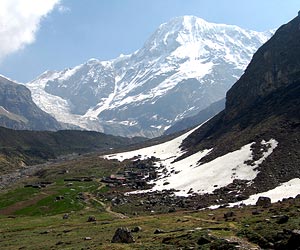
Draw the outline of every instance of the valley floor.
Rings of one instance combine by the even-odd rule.
[[[127,188],[109,185],[101,180],[126,169],[126,162],[108,161],[95,155],[87,157],[82,156],[65,162],[55,163],[48,166],[11,184],[10,188],[0,191],[0,249],[135,249],[237,249],[295,249],[299,247],[300,203],[300,198],[288,199],[265,207],[251,206],[211,209],[197,209],[187,206],[178,206],[171,209],[167,206],[160,209],[159,204],[152,206],[151,199],[129,198],[124,205],[120,192],[125,192]],[[135,242],[130,244],[120,243],[110,243],[115,232],[120,227],[125,227],[136,232],[132,232]]]
[[[299,213],[300,199],[290,200],[280,204],[275,204],[267,209],[252,207],[196,211],[183,211],[165,214],[141,216],[121,219],[107,212],[101,212],[88,208],[70,214],[68,219],[63,219],[61,214],[50,216],[0,216],[1,227],[0,248],[5,249],[236,249],[237,245],[241,249],[297,249],[295,248],[278,248],[289,245],[292,237],[299,237],[299,231],[292,231],[299,228]],[[125,244],[119,243],[110,243],[115,231],[120,227],[126,227],[130,229],[140,227],[140,231],[132,233],[136,243]],[[87,218],[92,215],[96,216],[96,222],[87,222]]]

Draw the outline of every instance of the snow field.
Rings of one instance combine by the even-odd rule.
[[[143,192],[161,191],[165,189],[176,189],[175,195],[186,196],[190,195],[191,191],[202,194],[207,193],[211,193],[216,189],[227,186],[235,179],[247,180],[251,181],[257,176],[258,172],[257,167],[271,154],[278,144],[276,140],[272,139],[267,142],[262,140],[261,144],[269,146],[265,152],[263,152],[263,156],[252,164],[248,165],[244,162],[253,160],[251,147],[252,143],[245,145],[240,149],[217,158],[207,163],[201,164],[201,159],[211,152],[212,149],[207,149],[196,153],[179,161],[172,162],[184,153],[180,148],[182,141],[198,127],[183,135],[168,142],[153,146],[133,151],[103,156],[107,159],[116,159],[120,161],[137,157],[142,160],[153,156],[160,159],[156,163],[156,167],[163,166],[167,171],[163,174],[163,169],[158,170],[160,177],[156,180],[150,182],[150,184],[155,184],[153,188],[149,190],[143,190]]]
[[[287,182],[281,184],[275,188],[267,191],[265,192],[255,194],[250,196],[248,199],[241,201],[229,204],[229,207],[231,207],[239,205],[255,205],[259,197],[268,197],[270,198],[272,203],[278,202],[288,198],[294,198],[298,195],[300,194],[300,178],[294,178]],[[219,207],[219,205],[214,205],[209,207],[211,209],[215,209]]]

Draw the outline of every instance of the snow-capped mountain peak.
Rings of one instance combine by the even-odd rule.
[[[143,47],[130,55],[121,55],[117,58],[109,61],[101,61],[97,59],[90,59],[85,63],[75,67],[58,72],[47,72],[28,84],[32,91],[34,100],[41,108],[55,116],[59,120],[76,125],[86,129],[95,129],[95,123],[97,129],[104,132],[122,135],[131,135],[158,136],[178,119],[195,114],[217,100],[222,99],[229,88],[243,72],[257,48],[269,38],[270,34],[244,30],[236,26],[210,23],[200,18],[192,16],[185,16],[175,18],[161,25],[145,43]]]

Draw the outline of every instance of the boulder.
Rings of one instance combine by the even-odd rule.
[[[87,222],[95,222],[96,220],[95,216],[89,216],[87,220]]]
[[[300,249],[300,230],[294,230],[293,229],[292,234],[289,240],[288,241],[287,245],[287,249]]]
[[[63,215],[63,219],[68,219],[69,218],[69,214],[67,213]]]
[[[289,218],[289,216],[287,215],[283,215],[279,217],[277,221],[278,224],[283,224],[287,222],[288,222]]]
[[[226,212],[224,215],[224,217],[225,219],[235,216],[234,212],[232,211],[228,211],[230,212]]]
[[[202,236],[198,239],[197,244],[199,245],[203,245],[211,243],[212,241],[209,237],[205,236]]]
[[[176,212],[176,208],[174,207],[172,207],[168,209],[168,213],[171,213]]]
[[[154,234],[158,234],[165,233],[165,231],[160,229],[156,229],[154,232]]]
[[[142,230],[142,228],[138,226],[134,227],[132,230],[131,228],[131,232],[138,232]]]
[[[62,195],[55,197],[55,201],[59,201],[64,199],[64,196],[60,196]]]
[[[121,227],[117,229],[111,241],[113,243],[134,243],[135,241],[130,230],[128,228],[124,227]]]
[[[261,211],[257,209],[256,209],[252,211],[252,215],[257,215],[261,214]]]
[[[271,199],[269,197],[265,197],[261,196],[262,197],[259,197],[256,203],[257,206],[260,206],[266,208],[271,206]]]

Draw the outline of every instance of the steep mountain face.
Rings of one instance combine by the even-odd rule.
[[[30,90],[24,86],[13,82],[4,77],[0,76],[0,125],[6,127],[16,129],[43,130],[56,130],[61,129],[61,125],[52,117],[48,114],[40,109],[32,100]]]
[[[299,113],[300,97],[300,24],[300,16],[279,28],[271,39],[256,52],[245,73],[226,94],[226,109],[193,133],[183,142],[183,147],[188,151],[184,157],[204,148],[214,148],[209,154],[200,161],[207,162],[235,150],[248,143],[255,142],[257,146],[260,142],[274,139],[279,143],[274,152],[258,167],[259,173],[247,191],[252,192],[259,190],[265,191],[279,184],[300,176],[299,166],[300,162],[300,117]],[[259,148],[253,147],[254,157],[258,157],[261,153]]]
[[[86,129],[92,129],[108,133],[131,136],[140,135],[151,137],[160,135],[170,126],[182,118],[196,114],[207,107],[212,103],[223,98],[226,92],[241,75],[249,62],[254,52],[271,36],[270,32],[261,33],[242,29],[236,26],[209,23],[199,18],[191,16],[185,16],[174,19],[167,23],[161,25],[145,44],[143,48],[130,55],[122,56],[116,59],[104,62],[94,59],[76,67],[59,72],[48,71],[26,85],[31,89],[34,101],[45,111],[51,114],[59,121],[76,125]]]
[[[225,98],[213,103],[209,106],[206,108],[202,110],[197,114],[193,116],[187,117],[177,122],[172,126],[166,130],[164,134],[167,135],[185,130],[196,126],[204,122],[213,117],[220,112],[225,108]]]
[[[272,38],[257,51],[243,75],[227,93],[225,109],[207,122],[177,138],[161,144],[129,152],[104,156],[109,159],[117,159],[121,161],[138,157],[142,160],[146,160],[150,157],[154,157],[157,171],[157,178],[150,180],[149,184],[153,184],[152,188],[141,192],[147,192],[168,190],[179,195],[199,195],[198,203],[200,207],[206,207],[213,204],[229,204],[236,205],[242,203],[249,204],[248,196],[257,197],[263,195],[269,195],[273,197],[272,203],[277,199],[288,198],[290,194],[294,197],[300,192],[300,116],[299,112],[300,102],[300,15],[288,23],[279,28]],[[289,187],[282,194],[279,190],[284,187]],[[296,191],[292,195],[291,190]]]
[[[219,137],[236,125],[236,130],[245,129],[271,117],[279,116],[287,118],[292,121],[292,119],[299,119],[299,115],[296,111],[300,95],[299,89],[300,73],[300,48],[299,41],[300,37],[299,26],[300,18],[298,17],[287,24],[280,27],[272,38],[257,51],[242,77],[233,86],[228,92],[226,98],[226,109],[204,126],[211,127],[207,135],[214,135]],[[199,131],[194,133],[186,143],[185,146],[196,145],[207,137]]]

